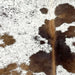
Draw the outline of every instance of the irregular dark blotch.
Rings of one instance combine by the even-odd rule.
[[[40,10],[42,14],[47,14],[48,13],[48,9],[46,8],[41,8]]]

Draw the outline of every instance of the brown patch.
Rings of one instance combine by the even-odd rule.
[[[33,75],[33,72],[31,71],[29,71],[25,74],[28,75]]]
[[[48,75],[52,74],[51,73],[52,68],[51,63],[51,52],[50,54],[42,51],[39,51],[39,52],[31,56],[30,59],[31,60],[30,63],[29,67],[31,71],[36,72],[44,72]]]
[[[75,37],[75,26],[71,26],[67,29],[69,30],[63,33],[63,35],[64,33],[67,38]]]
[[[13,71],[10,73],[13,75],[21,75],[21,72]]]
[[[17,68],[17,64],[15,63],[11,63],[13,64],[9,64],[6,69],[8,71],[12,70]]]
[[[14,36],[10,36],[7,34],[5,34],[1,36],[0,35],[0,39],[3,39],[4,44],[0,44],[1,47],[5,47],[7,45],[11,45],[15,43],[16,42],[14,38],[12,37]]]
[[[63,19],[65,23],[71,23],[75,21],[75,8],[71,5],[70,5],[67,3],[63,4],[60,4],[60,5],[56,7],[55,12],[56,16],[58,16],[58,17]]]
[[[72,14],[72,15],[75,14],[74,12],[75,10],[73,6],[67,3],[58,5],[55,10],[55,14],[57,16],[61,15],[61,14],[65,14],[65,15]],[[69,16],[70,16],[70,15]]]
[[[41,39],[40,44],[44,44],[46,43],[42,40]]]
[[[41,8],[40,10],[42,14],[47,14],[48,13],[48,9],[46,8]]]
[[[24,63],[23,62],[20,66],[23,70],[27,70],[28,71],[29,70],[29,66]]]

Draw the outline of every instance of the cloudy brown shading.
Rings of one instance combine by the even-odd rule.
[[[14,36],[9,35],[5,33],[5,34],[1,36],[0,34],[0,39],[3,39],[3,41],[5,43],[1,44],[0,43],[0,47],[5,47],[5,46],[14,44],[16,41],[13,37]]]

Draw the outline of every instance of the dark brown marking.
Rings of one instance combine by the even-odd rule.
[[[48,13],[48,9],[46,8],[41,8],[40,10],[42,14],[47,14]]]

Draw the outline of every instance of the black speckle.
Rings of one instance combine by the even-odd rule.
[[[4,12],[1,14],[4,15],[6,17],[8,17],[8,15]]]
[[[34,40],[38,41],[40,39],[38,38],[40,37],[36,36],[35,35]]]
[[[42,40],[41,39],[40,44],[44,44],[46,43]]]
[[[1,24],[0,27],[2,27]]]

